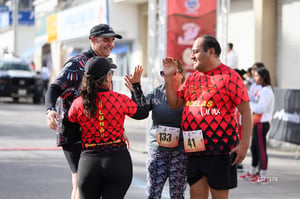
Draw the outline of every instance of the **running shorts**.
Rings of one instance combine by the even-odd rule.
[[[226,155],[189,155],[188,157],[187,180],[190,186],[191,186],[205,176],[207,180],[210,187],[217,190],[224,190],[231,189],[237,187],[237,170],[236,165],[232,166],[233,158],[228,154]]]
[[[82,147],[81,143],[70,143],[62,146],[64,153],[70,168],[72,172],[73,173],[77,173],[79,161],[82,148]]]

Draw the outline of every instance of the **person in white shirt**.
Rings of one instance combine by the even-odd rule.
[[[251,69],[251,73],[252,77],[250,78],[253,80],[249,80],[252,82],[250,86],[249,87],[248,92],[249,98],[251,102],[255,101],[256,97],[256,96],[259,92],[262,87],[261,85],[257,85],[254,80],[254,75],[257,69],[260,68],[265,67],[265,65],[261,62],[258,62],[254,63]]]
[[[238,58],[236,53],[233,49],[233,45],[232,43],[228,43],[228,49],[227,54],[226,65],[234,69],[239,69],[238,66]]]
[[[248,172],[246,175],[240,176],[241,179],[247,179],[253,183],[268,184],[270,181],[268,177],[266,176],[268,164],[268,160],[266,142],[266,137],[268,132],[270,128],[270,122],[272,118],[274,110],[275,103],[275,99],[271,83],[270,75],[268,70],[264,67],[256,69],[254,73],[254,80],[257,85],[262,86],[255,97],[255,101],[249,102],[253,113],[253,125],[254,123],[251,145],[252,162]],[[257,174],[257,168],[259,172]]]
[[[48,67],[45,65],[44,64],[41,70],[41,79],[42,79],[45,92],[46,92],[48,87],[49,81],[49,76],[50,76]]]

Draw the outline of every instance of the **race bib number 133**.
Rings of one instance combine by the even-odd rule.
[[[184,144],[184,148],[186,152],[192,152],[205,151],[205,146],[203,137],[202,130],[198,130],[194,131],[183,131]]]
[[[167,147],[172,148],[178,146],[179,136],[180,132],[180,128],[171,127],[159,125],[157,129],[156,138],[157,141],[159,146]]]

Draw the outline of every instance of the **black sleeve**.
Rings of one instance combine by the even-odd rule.
[[[144,107],[149,111],[151,111],[152,110],[150,101],[148,102],[146,97],[144,96],[140,83],[135,83],[131,86],[133,86],[133,92],[131,92],[132,96],[132,100],[138,104],[139,105]]]
[[[148,117],[149,115],[149,111],[147,106],[146,99],[141,88],[141,87],[140,83],[135,83],[131,86],[133,86],[132,99],[136,102],[137,106],[137,110],[135,114],[132,117],[132,118],[137,119],[144,119]]]
[[[55,84],[51,84],[48,89],[45,97],[45,104],[46,110],[52,107],[55,107],[57,99],[60,95],[62,92],[61,86],[60,88],[59,86]]]
[[[141,120],[147,118],[149,115],[149,113],[145,107],[137,106],[137,110],[135,114],[132,116],[130,117],[134,119]]]
[[[131,98],[134,102],[138,101],[135,99],[134,93],[135,92],[131,91]]]

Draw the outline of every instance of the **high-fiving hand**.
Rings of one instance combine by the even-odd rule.
[[[168,57],[166,58],[164,58],[163,61],[163,67],[164,75],[167,76],[171,76],[175,74],[177,70],[177,62],[174,58]]]
[[[135,67],[134,74],[129,76],[130,75],[126,75],[124,79],[125,81],[125,86],[131,91],[133,91],[132,84],[136,83],[141,82],[141,78],[143,71],[143,67],[139,65]]]

